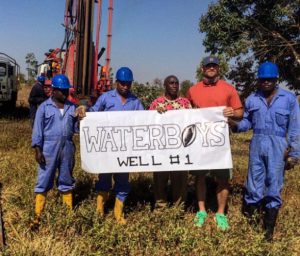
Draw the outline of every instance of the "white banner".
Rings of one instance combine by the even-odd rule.
[[[214,108],[179,110],[174,110],[161,114],[156,111],[127,111],[95,112],[87,113],[87,116],[80,122],[80,140],[81,162],[82,169],[91,173],[145,172],[164,171],[193,170],[223,169],[232,168],[232,161],[227,120],[222,114],[224,107],[214,107]]]

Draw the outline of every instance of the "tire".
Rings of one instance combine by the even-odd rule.
[[[16,107],[17,96],[17,92],[12,92],[12,96],[10,101],[9,101],[5,104],[5,108],[8,110],[14,110]]]

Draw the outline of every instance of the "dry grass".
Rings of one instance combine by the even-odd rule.
[[[79,152],[75,154],[77,162],[74,173],[77,181],[77,186],[75,192],[75,211],[70,215],[61,203],[61,198],[56,189],[48,194],[47,203],[40,230],[37,234],[29,231],[29,224],[34,212],[34,195],[33,191],[36,175],[36,166],[33,151],[30,147],[31,130],[29,121],[20,114],[26,112],[22,107],[15,114],[15,118],[0,118],[1,131],[0,138],[0,172],[1,182],[3,186],[1,198],[7,246],[1,255],[105,255],[277,255],[300,255],[300,222],[298,216],[300,216],[300,176],[299,167],[293,171],[287,173],[285,185],[283,192],[284,203],[277,224],[274,243],[268,244],[262,240],[263,235],[260,229],[254,229],[248,225],[240,211],[243,183],[246,175],[248,147],[251,134],[237,135],[232,136],[234,167],[234,174],[228,212],[231,228],[228,232],[221,232],[216,229],[213,219],[213,212],[209,212],[209,221],[203,229],[193,227],[193,222],[195,207],[195,200],[192,177],[189,183],[188,209],[184,210],[179,207],[172,207],[162,212],[152,212],[151,207],[153,202],[152,187],[152,179],[150,174],[135,174],[131,175],[132,190],[126,205],[126,215],[128,219],[128,225],[121,227],[116,225],[111,214],[112,199],[109,204],[109,212],[105,219],[99,219],[95,213],[95,196],[94,187],[95,176],[85,173],[80,169]],[[214,210],[214,204],[210,204],[210,209]],[[78,146],[78,136],[75,139]]]
[[[18,92],[17,102],[17,106],[22,107],[27,107],[29,106],[28,101],[28,97],[30,92],[32,88],[32,86],[24,84],[21,84],[20,88]]]

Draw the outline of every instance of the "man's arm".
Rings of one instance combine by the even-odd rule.
[[[44,135],[43,137],[44,129],[44,122],[45,110],[45,106],[43,105],[40,107],[39,107],[37,111],[33,129],[32,136],[32,147],[35,148],[35,157],[36,161],[40,164],[45,164],[45,160],[44,156],[42,152],[44,141]]]
[[[235,121],[239,121],[243,118],[244,110],[243,106],[240,99],[239,95],[237,91],[234,87],[230,87],[231,92],[229,100],[229,104],[227,108],[225,108],[224,112],[223,112],[226,117],[230,118]]]
[[[36,105],[40,105],[46,98],[44,91],[40,87],[35,85],[32,89],[29,96],[28,102],[31,104]]]
[[[244,112],[244,108],[237,108],[239,109],[234,109],[234,114],[233,119],[237,121],[241,120],[243,117]]]
[[[88,109],[88,112],[92,112],[103,111],[105,108],[105,100],[106,94],[104,94],[99,97],[94,105]]]
[[[244,110],[243,108],[234,109],[231,107],[227,107],[223,110],[223,114],[224,116],[236,121],[238,121],[242,119],[243,118]]]
[[[36,113],[36,115],[33,129],[32,136],[32,147],[39,146],[42,150],[43,146],[43,142],[44,136],[43,137],[44,131],[44,125],[45,109],[45,105],[41,105],[41,107],[39,107]]]
[[[194,108],[195,107],[191,96],[191,89],[190,87],[186,95],[186,99],[190,102],[192,108]]]
[[[34,105],[36,105],[35,100],[35,85],[34,85],[31,90],[29,96],[28,100],[29,104]]]
[[[244,109],[238,109],[240,110],[235,117],[236,119],[232,118],[228,118],[228,122],[230,127],[231,127],[234,132],[244,132],[250,130],[252,127],[252,116],[249,111],[250,107],[250,99],[248,98],[245,103],[245,112]],[[240,119],[240,117],[242,114],[242,118],[241,121]],[[236,120],[240,120],[240,121],[238,121]]]
[[[86,116],[86,112],[92,112],[103,111],[105,107],[104,100],[104,95],[103,95],[99,97],[96,102],[92,107],[88,108],[87,106],[83,105],[78,106],[75,111],[75,116],[79,116],[78,117],[80,120],[84,118]]]
[[[297,98],[295,98],[291,105],[291,110],[288,127],[288,142],[290,150],[289,149],[288,157],[299,158],[300,156],[300,112],[298,103],[296,99]]]

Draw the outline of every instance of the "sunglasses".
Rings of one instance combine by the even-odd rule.
[[[220,67],[216,64],[210,63],[212,64],[208,64],[204,66],[204,69],[209,69],[214,68],[212,69],[217,69]]]
[[[263,83],[264,82],[276,82],[277,79],[275,78],[259,78],[259,81]]]
[[[131,86],[132,82],[126,82],[128,81],[124,82],[126,81],[119,81],[119,84],[122,86],[129,86],[127,87]]]

